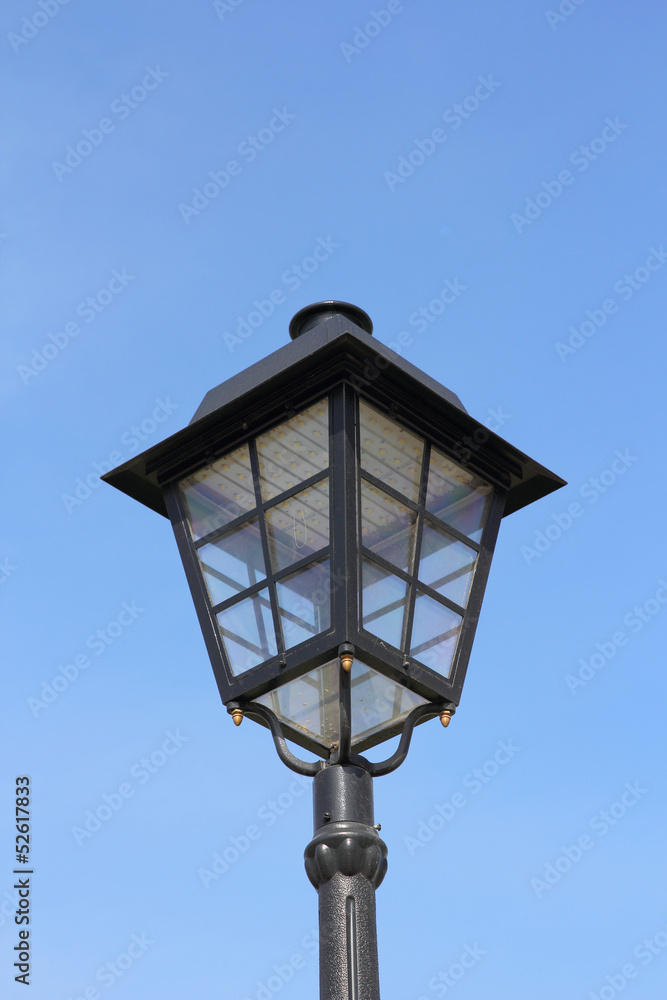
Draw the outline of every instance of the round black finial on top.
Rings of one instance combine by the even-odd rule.
[[[289,326],[289,333],[292,340],[296,338],[337,315],[342,315],[367,333],[372,335],[373,327],[371,319],[365,311],[352,304],[336,300],[327,300],[306,306],[297,312],[292,319]]]

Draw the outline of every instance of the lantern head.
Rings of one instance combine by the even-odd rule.
[[[171,520],[221,697],[239,723],[244,711],[294,742],[330,760],[359,752],[399,733],[408,716],[423,719],[439,714],[446,725],[459,701],[501,518],[563,486],[563,482],[468,415],[457,396],[372,337],[372,323],[362,309],[332,300],[302,309],[290,324],[291,343],[208,392],[190,425],[102,478]]]

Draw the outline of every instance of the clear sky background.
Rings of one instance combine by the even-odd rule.
[[[32,999],[200,1000],[310,1000],[317,995],[317,899],[302,866],[311,830],[310,788],[279,763],[267,732],[249,721],[235,730],[220,701],[168,522],[96,480],[98,474],[186,425],[207,390],[287,342],[288,320],[303,305],[325,298],[348,299],[370,312],[378,340],[391,344],[405,330],[404,357],[455,391],[472,414],[565,479],[569,486],[503,522],[460,710],[446,732],[436,720],[418,729],[406,764],[375,783],[376,815],[389,848],[389,873],[376,898],[383,999],[607,1000],[620,992],[634,1000],[657,1000],[667,984],[667,915],[665,734],[667,590],[665,535],[665,288],[667,280],[665,7],[656,0],[561,2],[542,0],[446,0],[183,3],[10,0],[1,13],[4,77],[3,342],[2,692],[0,787],[0,977],[2,998],[26,995],[13,978],[14,777],[29,774],[33,787]],[[285,298],[245,339],[237,329],[276,288]],[[314,272],[301,263],[324,243],[329,250]],[[202,876],[224,852],[230,863],[215,879]],[[448,280],[460,291],[444,309],[438,296]],[[80,832],[99,809],[105,820],[87,837]],[[114,641],[101,646],[94,633],[109,626]]]

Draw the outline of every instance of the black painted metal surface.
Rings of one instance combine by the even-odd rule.
[[[315,834],[305,853],[306,871],[319,896],[320,956],[320,1000],[380,1000],[377,945],[375,890],[381,883],[387,868],[387,849],[373,824],[373,797],[371,776],[362,767],[331,765],[323,768],[314,778],[313,797]]]
[[[352,304],[338,300],[326,300],[305,307],[295,314],[289,325],[289,333],[292,340],[308,332],[319,325],[330,322],[341,315],[344,320],[348,320],[370,335],[374,329],[371,319],[365,311]]]
[[[374,339],[368,315],[350,304],[330,301],[305,308],[293,320],[294,341],[211,391],[188,427],[104,476],[104,480],[170,517],[222,702],[245,709],[264,695],[334,660],[341,644],[354,645],[357,661],[436,706],[459,703],[500,518],[507,513],[558,488],[562,481],[489,431],[466,413],[456,396]],[[377,551],[363,548],[359,490],[363,484],[406,508],[417,524],[416,553],[422,531],[433,519],[426,500],[431,448],[439,450],[491,488],[494,499],[479,543],[447,524],[447,534],[476,552],[476,570],[465,610],[440,589],[431,589],[419,576],[420,560],[417,553],[410,567],[397,567]],[[285,643],[277,595],[279,586],[295,573],[310,566],[311,557],[276,568],[270,558],[267,518],[275,506],[328,479],[330,488],[330,542],[317,556],[328,561],[328,624],[299,643]],[[295,413],[327,398],[329,409],[329,466],[292,485],[279,498],[263,496],[256,440]],[[255,505],[201,538],[193,539],[179,482],[242,445],[249,449]],[[419,496],[409,498],[363,465],[359,407],[363,402],[420,437],[424,446]],[[214,603],[202,571],[201,553],[232,531],[243,530],[257,521],[265,572],[242,592],[227,593],[219,604]],[[351,732],[350,693],[341,679],[340,736],[331,743],[313,737],[313,732],[282,717],[279,722],[283,737],[335,763],[359,763],[373,774],[388,773],[400,760],[373,765],[354,756],[397,734],[411,735],[401,719],[374,728],[355,741]],[[233,669],[218,619],[251,595],[254,601],[266,588],[276,648],[249,669]],[[392,646],[364,625],[362,610],[363,565],[365,560],[403,582],[409,599],[400,643]],[[448,671],[430,667],[410,648],[418,594],[462,620],[454,657]],[[290,766],[310,774],[310,766],[288,757]],[[271,727],[267,715],[248,713],[254,720]],[[411,723],[425,721],[421,713]]]

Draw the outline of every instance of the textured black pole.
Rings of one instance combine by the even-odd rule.
[[[375,900],[375,889],[380,885],[387,868],[387,849],[374,827],[372,780],[368,772],[359,767],[337,764],[324,767],[314,778],[313,793],[315,834],[305,852],[306,871],[319,896],[320,968],[320,1000],[379,1000],[379,984]]]

